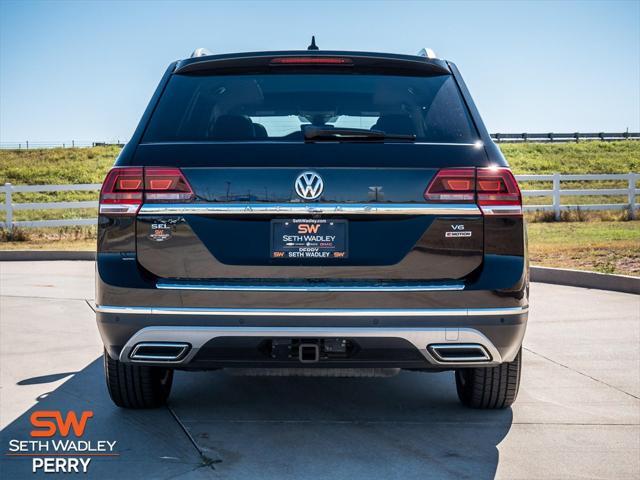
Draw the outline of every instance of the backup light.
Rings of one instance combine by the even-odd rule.
[[[150,167],[114,167],[107,175],[101,189],[99,207],[99,213],[104,214],[130,216],[135,215],[144,201],[148,203],[155,203],[165,201],[188,201],[194,198],[193,191],[180,169],[176,168]]]

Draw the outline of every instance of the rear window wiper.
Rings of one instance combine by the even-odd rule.
[[[311,127],[304,128],[304,141],[338,141],[342,140],[349,141],[392,140],[411,141],[415,141],[416,136],[409,134],[388,134],[380,130],[373,130],[353,128],[333,128]]]

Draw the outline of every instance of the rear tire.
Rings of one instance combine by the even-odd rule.
[[[501,409],[506,408],[513,404],[518,394],[521,372],[521,348],[514,360],[494,367],[486,368],[472,368],[456,370],[455,375],[457,392],[460,400],[465,406],[482,409]]]
[[[110,397],[118,407],[134,409],[156,408],[165,404],[171,389],[173,377],[173,370],[168,368],[145,366],[125,363],[112,359],[105,350],[104,355],[104,365],[106,381]]]

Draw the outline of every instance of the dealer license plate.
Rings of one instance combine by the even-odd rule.
[[[348,220],[316,219],[273,219],[271,223],[271,258],[287,258],[314,259],[347,258],[347,242]]]

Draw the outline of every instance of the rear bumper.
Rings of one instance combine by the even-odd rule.
[[[420,354],[408,361],[405,357],[388,355],[383,358],[363,357],[345,358],[338,362],[331,362],[331,366],[348,367],[380,366],[389,367],[446,369],[470,366],[490,366],[513,360],[521,344],[526,327],[527,307],[487,309],[387,309],[373,310],[351,309],[242,309],[168,308],[96,306],[98,325],[107,350],[111,356],[125,362],[133,362],[154,365],[169,365],[176,368],[213,368],[239,366],[278,366],[279,362],[274,362],[267,355],[262,359],[251,354],[244,358],[242,354],[216,361],[210,358],[204,363],[199,351],[219,339],[234,339],[245,344],[276,339],[309,339],[315,341],[326,339],[348,339],[356,344],[366,344],[365,339],[376,339],[384,342],[390,339],[404,342],[406,347]],[[473,361],[442,361],[429,347],[435,345],[477,345],[488,354],[486,359]],[[132,359],[132,353],[140,344],[182,344],[189,347],[176,360]],[[320,361],[315,365],[325,367],[328,363]]]
[[[143,363],[171,365],[176,368],[217,368],[229,366],[290,366],[254,354],[259,344],[276,339],[310,340],[322,343],[326,339],[347,338],[381,356],[377,361],[374,355],[357,355],[327,364],[320,361],[316,366],[355,367],[363,366],[441,369],[483,365],[489,366],[513,360],[522,343],[528,315],[528,280],[522,257],[486,256],[483,270],[471,280],[441,283],[368,285],[364,290],[361,285],[347,284],[304,287],[254,283],[261,288],[229,282],[225,284],[189,284],[164,282],[141,269],[134,258],[117,254],[99,254],[97,264],[96,317],[105,348],[111,357],[130,363],[131,352],[138,344],[151,342],[187,344],[189,348],[178,360],[157,362],[150,360]],[[488,359],[481,362],[441,362],[428,348],[431,344],[478,345],[488,353]],[[404,353],[395,356],[383,352],[399,352],[404,349]],[[400,343],[407,347],[395,349]]]

